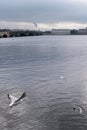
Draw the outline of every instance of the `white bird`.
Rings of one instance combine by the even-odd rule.
[[[79,106],[74,105],[73,108],[74,112],[77,111],[79,111],[80,115],[83,111],[82,108]]]
[[[26,97],[26,92],[22,92],[24,93],[18,98],[13,96],[9,94],[7,95],[9,100],[10,100],[9,108],[10,107],[11,107],[16,104],[20,101],[21,101],[22,98]]]
[[[62,76],[60,76],[60,79],[64,79],[64,77]]]
[[[60,76],[60,79],[65,79],[65,77],[64,76]]]

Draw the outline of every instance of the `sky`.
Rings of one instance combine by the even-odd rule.
[[[63,29],[67,28],[72,29],[76,29],[83,28],[87,27],[87,0],[0,0],[0,28],[19,29],[27,29],[34,30],[32,29],[38,30],[36,29],[43,30],[47,30],[63,28]],[[37,23],[37,27],[36,27],[34,23]]]

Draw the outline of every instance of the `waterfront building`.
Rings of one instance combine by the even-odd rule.
[[[78,33],[81,35],[87,35],[87,27],[84,29],[79,29]]]
[[[52,29],[51,32],[52,35],[70,35],[71,31],[70,29]]]

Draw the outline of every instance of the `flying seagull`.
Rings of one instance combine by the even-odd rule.
[[[37,29],[37,23],[34,22],[33,24],[34,24]]]
[[[18,98],[13,96],[9,94],[7,95],[9,100],[10,100],[9,108],[10,107],[11,107],[16,104],[20,101],[21,101],[22,98],[26,97],[26,92],[22,92],[24,93]]]

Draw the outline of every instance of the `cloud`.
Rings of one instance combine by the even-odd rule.
[[[1,29],[5,28],[6,29],[22,29],[37,30],[43,30],[41,31],[49,30],[57,28],[58,29],[62,29],[60,28],[65,29],[76,29],[83,28],[87,27],[87,23],[83,24],[79,23],[67,22],[51,23],[37,23],[37,27],[33,24],[35,23],[29,22],[13,22],[15,21],[11,22],[13,21],[9,22],[5,21],[1,21],[0,24]]]
[[[26,23],[24,24],[28,26],[27,23],[37,22],[38,24],[43,26],[43,28],[50,26],[55,25],[55,23],[59,25],[59,23],[62,23],[63,26],[65,22],[66,23],[70,25],[69,23],[76,23],[76,25],[79,24],[85,24],[86,26],[87,20],[87,13],[86,15],[87,9],[87,1],[85,0],[42,0],[44,1],[38,0],[14,0],[16,1],[8,0],[1,0],[0,3],[0,21],[4,21],[11,24],[11,23],[15,23],[17,27],[17,23]]]

